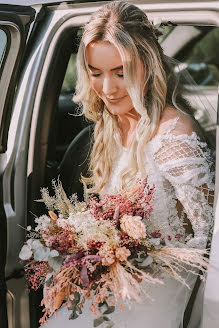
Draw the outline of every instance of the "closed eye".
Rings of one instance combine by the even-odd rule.
[[[98,77],[102,74],[100,73],[91,73],[91,76],[94,77]]]

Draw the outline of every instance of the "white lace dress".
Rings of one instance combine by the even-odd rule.
[[[178,118],[175,118],[165,134],[155,136],[145,147],[144,159],[148,174],[148,185],[155,186],[152,219],[165,238],[168,245],[181,247],[186,245],[190,247],[205,248],[212,219],[212,208],[214,184],[210,157],[206,144],[202,142],[194,131],[191,135],[185,134],[176,134]],[[130,308],[122,311],[116,310],[111,316],[116,328],[182,328],[184,312],[196,279],[192,274],[185,274],[184,278],[191,287],[190,289],[164,274],[165,285],[152,286],[149,293],[154,300],[144,299],[141,304],[133,303]],[[86,304],[82,315],[74,321],[68,319],[69,314],[67,309],[63,307],[58,311],[57,318],[52,317],[47,328],[86,328],[93,328],[93,317]],[[118,177],[122,169],[127,165],[128,155],[128,149],[118,150],[118,157],[113,166],[109,183],[105,191],[111,193],[116,190]],[[193,235],[186,234],[185,227],[185,217],[189,220],[192,225]],[[192,328],[200,327],[198,317]]]

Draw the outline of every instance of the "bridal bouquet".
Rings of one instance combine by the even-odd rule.
[[[155,226],[150,218],[150,214],[153,209],[153,196],[154,190],[149,188],[146,181],[139,181],[138,185],[129,192],[111,195],[105,195],[101,201],[92,195],[88,202],[79,202],[75,194],[69,199],[66,195],[60,182],[53,182],[55,195],[51,197],[47,189],[41,189],[42,199],[48,210],[48,214],[35,218],[36,226],[33,230],[31,226],[27,226],[28,238],[20,253],[20,258],[26,262],[25,267],[26,277],[31,289],[36,289],[43,285],[43,295],[44,314],[39,323],[43,323],[64,303],[71,311],[70,319],[75,319],[82,313],[84,302],[90,300],[90,310],[95,314],[94,325],[96,327],[106,321],[110,328],[113,324],[106,315],[113,312],[116,305],[123,306],[124,302],[128,302],[133,299],[139,302],[143,293],[150,297],[145,286],[149,284],[164,284],[158,273],[165,271],[176,279],[186,284],[180,273],[184,270],[193,271],[195,275],[200,270],[205,273],[207,267],[206,250],[183,248],[173,248],[165,245],[165,241],[158,227]]]

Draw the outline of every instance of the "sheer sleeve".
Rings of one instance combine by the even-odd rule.
[[[201,141],[195,132],[191,134],[181,134],[177,135],[177,129],[161,136],[159,146],[154,155],[156,163],[164,179],[168,180],[175,190],[176,199],[179,201],[183,209],[185,218],[190,221],[192,228],[192,235],[188,238],[187,245],[190,247],[205,248],[207,241],[212,220],[213,212],[213,203],[214,189],[212,167],[213,167],[209,152],[206,143]]]

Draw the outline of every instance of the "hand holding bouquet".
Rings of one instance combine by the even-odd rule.
[[[41,304],[45,306],[43,316],[39,322],[43,323],[64,303],[72,311],[70,319],[76,319],[83,309],[84,303],[87,299],[91,301],[90,309],[96,316],[99,308],[103,307],[102,315],[94,320],[94,325],[97,326],[105,320],[109,322],[109,327],[113,325],[106,315],[114,311],[115,305],[120,305],[133,299],[139,302],[143,293],[150,297],[145,284],[163,284],[163,280],[158,277],[160,272],[165,271],[176,279],[186,284],[180,273],[184,270],[193,270],[194,274],[198,274],[198,270],[205,272],[207,268],[206,250],[183,248],[171,248],[166,246],[161,232],[154,226],[150,216],[152,209],[153,191],[144,180],[138,184],[134,189],[127,193],[111,195],[105,195],[101,201],[92,195],[87,203],[77,201],[76,194],[68,199],[60,183],[53,183],[55,196],[51,197],[46,189],[42,189],[42,200],[48,208],[48,215],[44,215],[35,219],[37,225],[33,231],[31,227],[27,227],[29,238],[20,253],[20,259],[27,261],[25,269],[28,282],[31,288],[36,289],[43,285],[44,289],[44,297]]]

